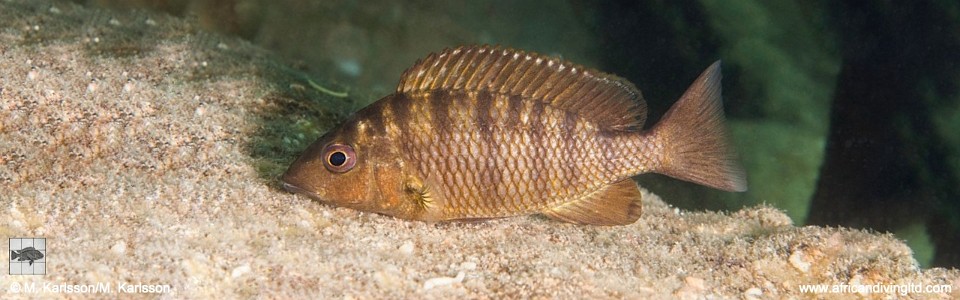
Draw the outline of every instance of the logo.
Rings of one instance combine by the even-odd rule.
[[[10,260],[9,275],[42,275],[46,274],[46,257],[47,251],[45,238],[11,238],[9,241]]]

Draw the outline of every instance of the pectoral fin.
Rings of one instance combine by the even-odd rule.
[[[433,200],[428,186],[418,178],[410,177],[404,183],[406,195],[421,209],[425,210],[429,208],[433,205]]]
[[[630,179],[625,179],[597,190],[580,198],[540,212],[552,219],[571,223],[595,225],[624,225],[633,223],[640,217],[642,208],[641,200],[642,196],[634,181]]]

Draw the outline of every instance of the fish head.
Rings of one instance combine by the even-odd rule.
[[[386,133],[370,129],[373,118],[380,117],[377,113],[378,104],[363,109],[339,127],[329,132],[309,146],[297,160],[293,162],[281,178],[284,188],[291,192],[308,196],[323,203],[364,211],[396,216],[402,214],[396,211],[403,191],[402,181],[398,178],[403,178],[403,161],[392,141]]]

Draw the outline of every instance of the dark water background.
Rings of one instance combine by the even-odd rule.
[[[349,99],[357,104],[336,109],[351,111],[391,92],[402,70],[427,53],[464,44],[498,44],[557,56],[630,79],[642,90],[652,112],[647,127],[660,117],[704,68],[717,59],[723,59],[725,108],[734,142],[748,170],[750,192],[724,193],[655,175],[640,175],[637,180],[673,205],[690,210],[732,210],[765,203],[785,210],[797,224],[844,226],[893,233],[910,244],[922,266],[960,266],[960,78],[960,1],[789,1],[785,0],[617,1],[583,0],[555,1],[470,1],[466,3],[439,1],[339,0],[320,1],[212,0],[90,0],[73,2],[122,10],[147,9],[195,19],[204,29],[243,38],[275,52],[293,67],[305,71],[327,87],[349,91]]]

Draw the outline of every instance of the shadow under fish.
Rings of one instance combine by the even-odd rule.
[[[653,172],[728,191],[746,191],[745,175],[727,141],[722,112],[719,61],[707,68],[678,101],[650,130],[642,130],[648,110],[639,89],[624,79],[553,58],[516,50],[485,46],[467,46],[431,54],[404,72],[396,91],[354,114],[348,121],[319,138],[291,165],[281,179],[285,188],[331,204],[413,220],[435,221],[488,219],[540,213],[557,220],[579,224],[618,225],[634,223],[641,215],[641,194],[631,176]]]

